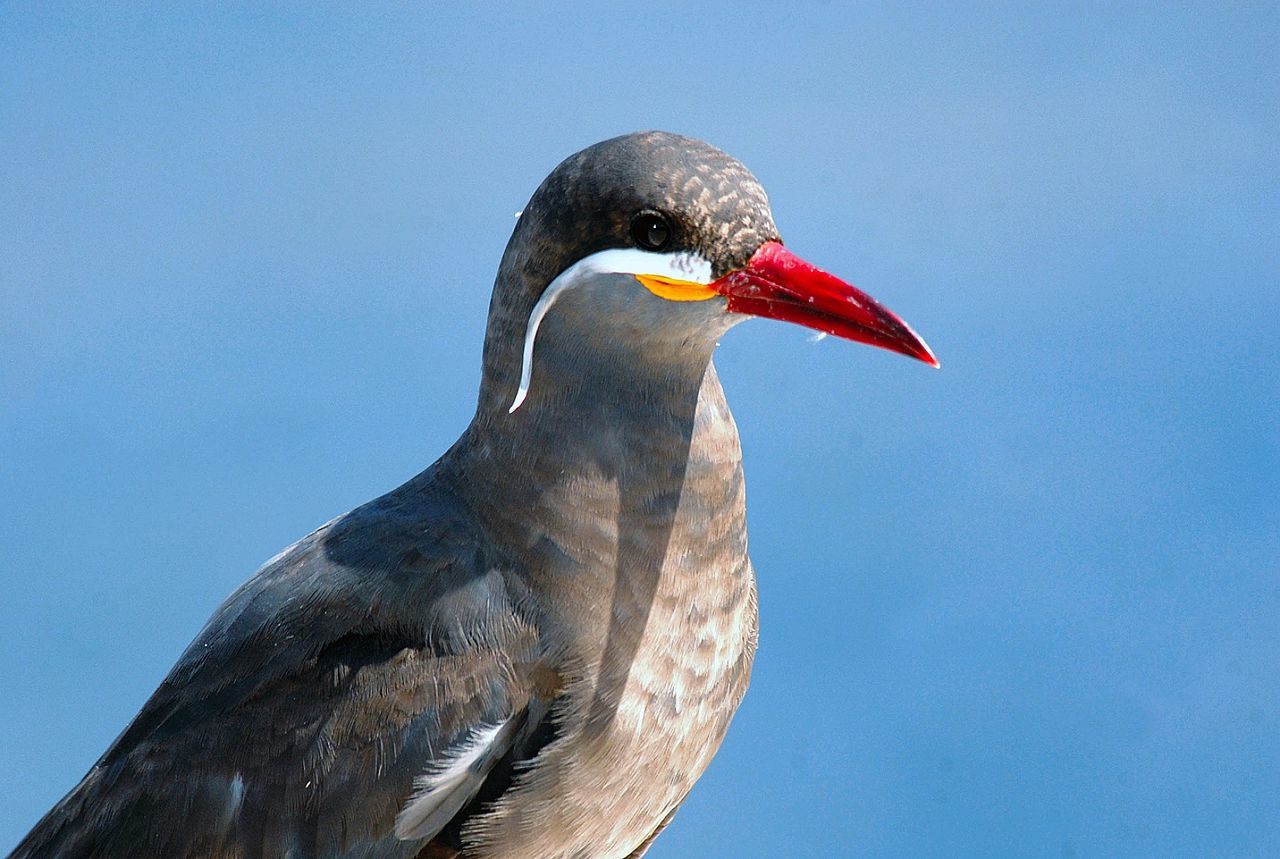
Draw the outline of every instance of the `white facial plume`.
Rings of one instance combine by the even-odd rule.
[[[561,273],[549,284],[532,310],[526,328],[522,354],[522,364],[519,387],[508,412],[513,414],[526,399],[531,385],[535,340],[542,321],[562,293],[598,276],[623,274],[642,275],[675,281],[707,285],[712,282],[712,267],[709,261],[692,252],[666,253],[653,252],[634,248],[601,250],[580,260]]]

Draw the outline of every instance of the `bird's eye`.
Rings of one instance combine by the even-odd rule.
[[[660,250],[668,243],[671,237],[672,231],[666,218],[657,212],[645,211],[636,215],[631,224],[631,236],[640,247],[650,250]]]

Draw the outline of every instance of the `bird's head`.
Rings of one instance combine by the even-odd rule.
[[[553,363],[556,378],[571,379],[609,366],[649,366],[656,375],[676,365],[706,361],[719,335],[750,315],[794,322],[830,334],[886,348],[938,365],[929,348],[902,320],[855,287],[801,260],[782,245],[763,187],[739,161],[701,141],[664,132],[642,132],[600,142],[566,159],[546,178],[525,207],[505,253],[494,294],[485,349],[486,376],[506,392],[507,411],[515,412],[539,385],[544,362]]]

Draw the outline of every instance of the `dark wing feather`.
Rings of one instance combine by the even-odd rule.
[[[32,831],[12,855],[25,857],[157,857],[411,856],[425,841],[401,842],[394,834],[395,817],[414,790],[414,778],[450,759],[481,728],[506,723],[526,732],[537,662],[538,637],[531,606],[517,579],[504,574],[454,503],[430,483],[429,474],[329,524],[273,560],[223,604],[128,728],[75,788]],[[518,739],[510,729],[502,734],[508,744]]]

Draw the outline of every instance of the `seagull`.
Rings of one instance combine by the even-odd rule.
[[[477,410],[464,434],[434,464],[398,488],[330,522],[275,556],[221,605],[121,736],[18,846],[12,857],[301,859],[624,859],[644,856],[716,753],[748,685],[758,629],[755,578],[747,550],[743,471],[737,431],[711,358],[720,336],[749,316],[773,318],[938,364],[929,348],[902,320],[860,290],[800,259],[781,243],[762,185],[739,161],[702,141],[660,131],[606,139],[566,159],[547,177],[523,209],[500,264],[489,310]]]

